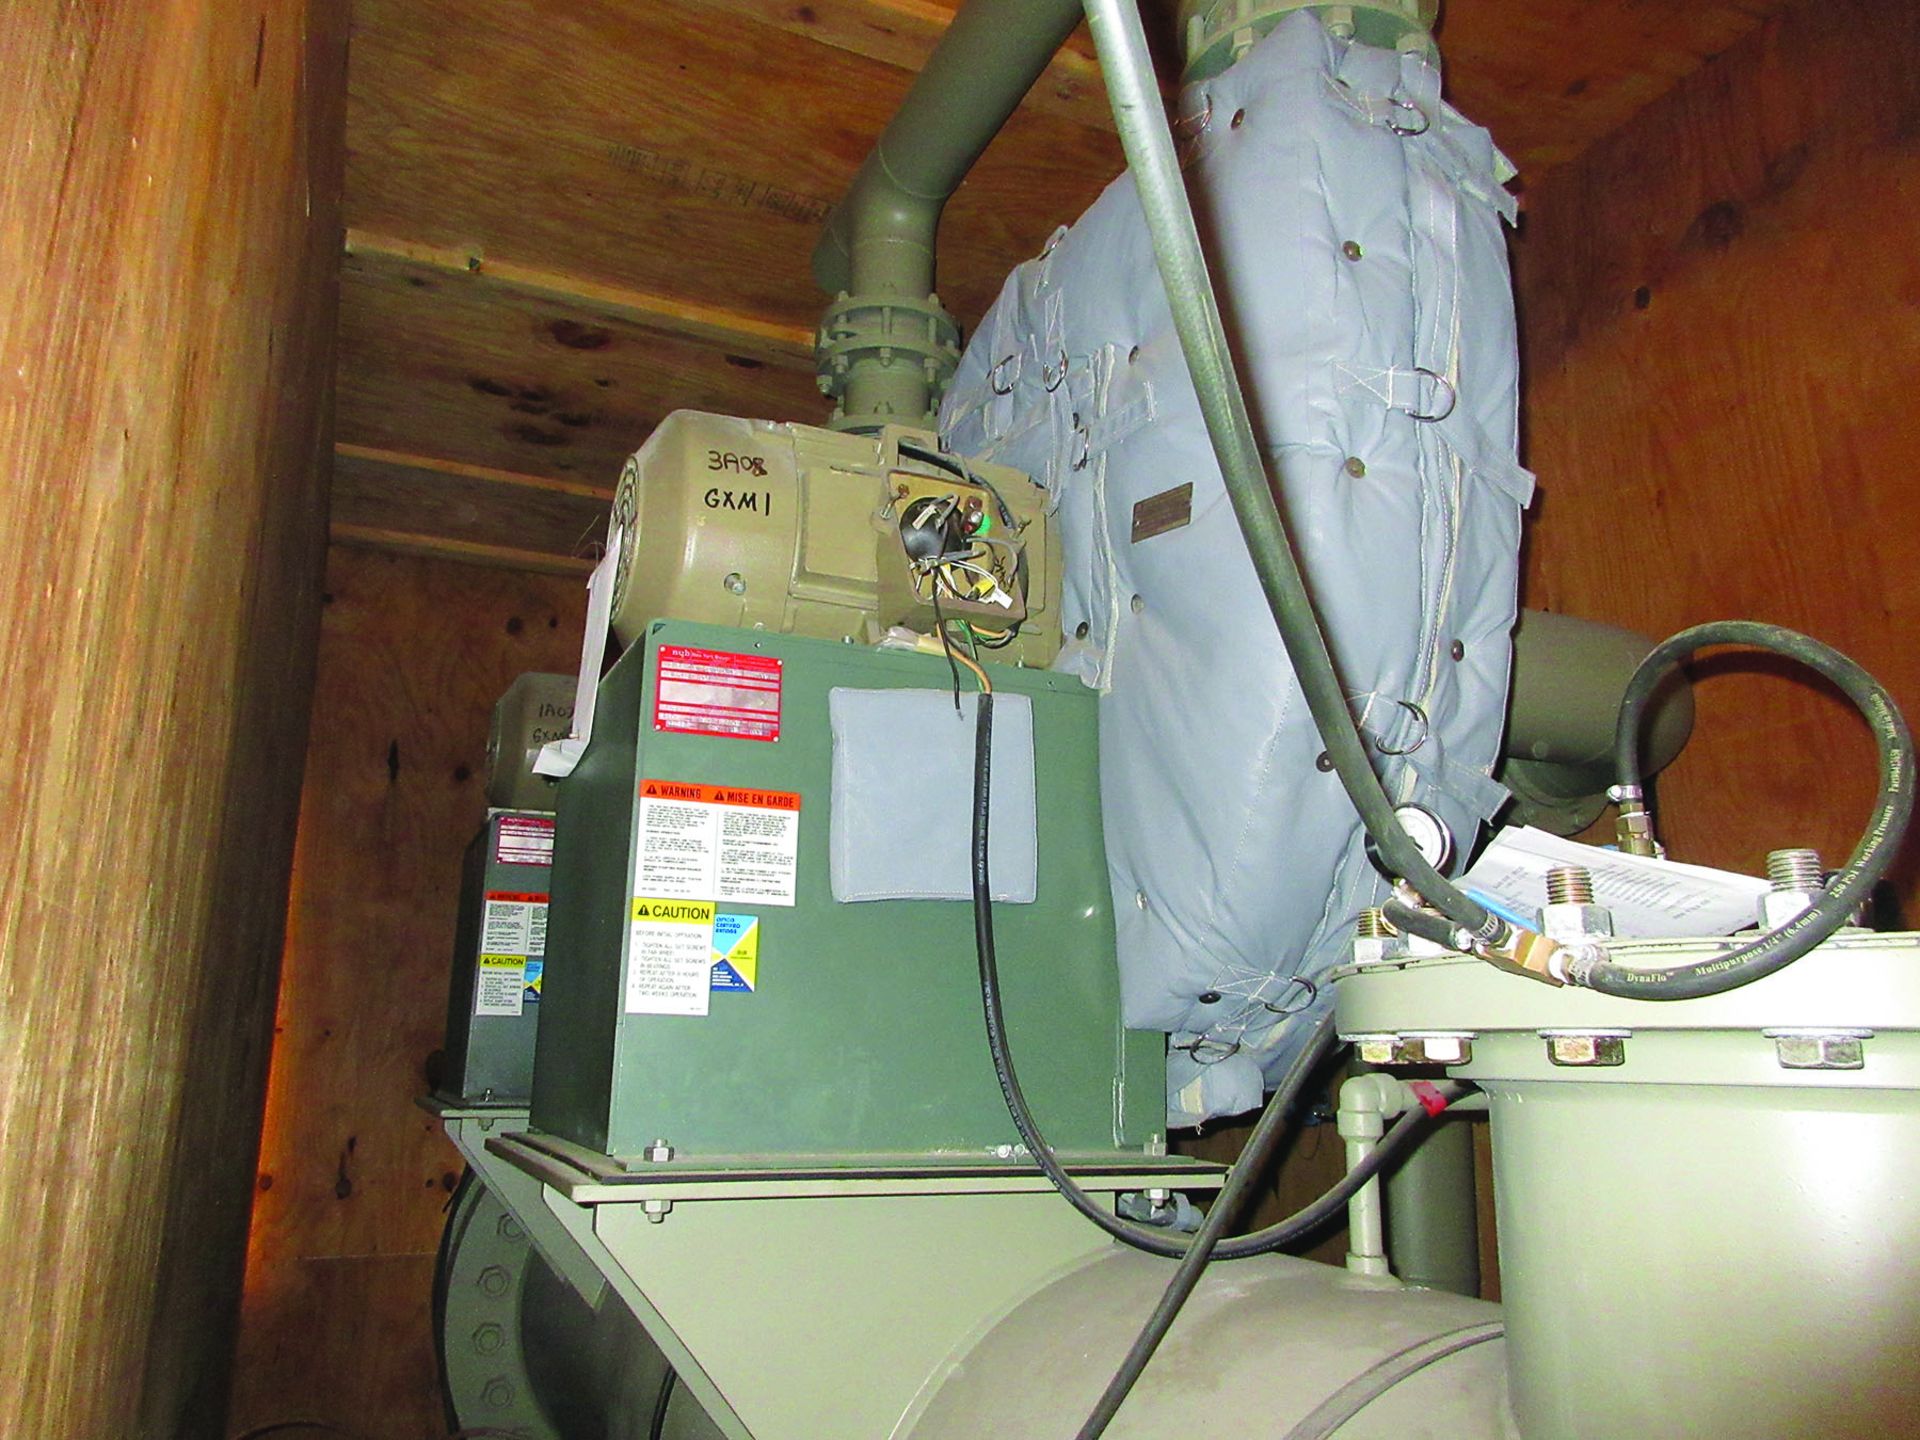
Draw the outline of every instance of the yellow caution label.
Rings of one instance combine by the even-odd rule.
[[[696,926],[712,927],[716,908],[715,902],[641,897],[633,897],[631,918],[633,922],[652,924],[678,923]]]

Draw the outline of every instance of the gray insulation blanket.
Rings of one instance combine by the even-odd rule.
[[[1518,464],[1516,335],[1502,223],[1514,214],[1491,139],[1441,102],[1439,72],[1425,59],[1336,40],[1306,11],[1286,19],[1233,68],[1182,93],[1175,132],[1258,431],[1341,675],[1390,796],[1438,812],[1464,852],[1505,795],[1489,777],[1501,738],[1515,609],[1520,520],[1533,480]],[[1170,1032],[1169,1122],[1178,1126],[1254,1107],[1332,999],[1324,977],[1347,956],[1356,915],[1386,890],[1363,854],[1361,827],[1336,777],[1316,764],[1322,750],[1233,516],[1173,328],[1132,179],[1123,175],[1040,255],[1014,271],[968,347],[941,411],[943,435],[956,451],[1021,467],[1050,490],[1065,542],[1064,651],[1058,663],[1101,691],[1101,786],[1127,1023]]]

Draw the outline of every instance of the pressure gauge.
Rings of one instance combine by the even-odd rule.
[[[1453,837],[1445,822],[1433,811],[1423,806],[1409,803],[1396,807],[1393,814],[1420,854],[1434,870],[1444,872],[1453,855]],[[1395,873],[1380,851],[1373,837],[1368,835],[1364,848],[1367,857],[1376,870],[1391,881],[1405,878]]]

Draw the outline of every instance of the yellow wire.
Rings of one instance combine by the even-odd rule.
[[[968,669],[977,677],[982,693],[992,693],[992,687],[989,677],[983,667],[972,658],[955,647],[952,640],[943,627],[940,632],[940,638],[949,656]]]

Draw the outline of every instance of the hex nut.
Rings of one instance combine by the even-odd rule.
[[[1611,913],[1606,907],[1594,903],[1550,902],[1541,907],[1542,933],[1552,939],[1563,942],[1573,942],[1597,936],[1612,936],[1614,931]]]
[[[1761,928],[1770,931],[1780,928],[1812,906],[1818,893],[1804,889],[1767,890],[1761,897],[1758,916]]]
[[[1384,936],[1358,936],[1353,943],[1353,959],[1355,964],[1362,966],[1407,958],[1409,951],[1407,936],[1396,934]]]
[[[662,1139],[657,1139],[643,1150],[643,1159],[655,1163],[663,1163],[671,1161],[675,1154],[674,1147]]]
[[[1548,1058],[1553,1065],[1574,1068],[1611,1067],[1625,1064],[1624,1044],[1629,1032],[1540,1032],[1547,1043]]]
[[[1451,1065],[1469,1063],[1472,1055],[1471,1036],[1465,1034],[1414,1035],[1368,1035],[1351,1037],[1359,1057],[1366,1064],[1379,1066],[1432,1064]]]
[[[1797,1031],[1770,1031],[1764,1033],[1775,1041],[1777,1061],[1782,1068],[1814,1070],[1858,1070],[1864,1068],[1864,1041],[1872,1036],[1870,1031],[1848,1031],[1824,1033]]]

